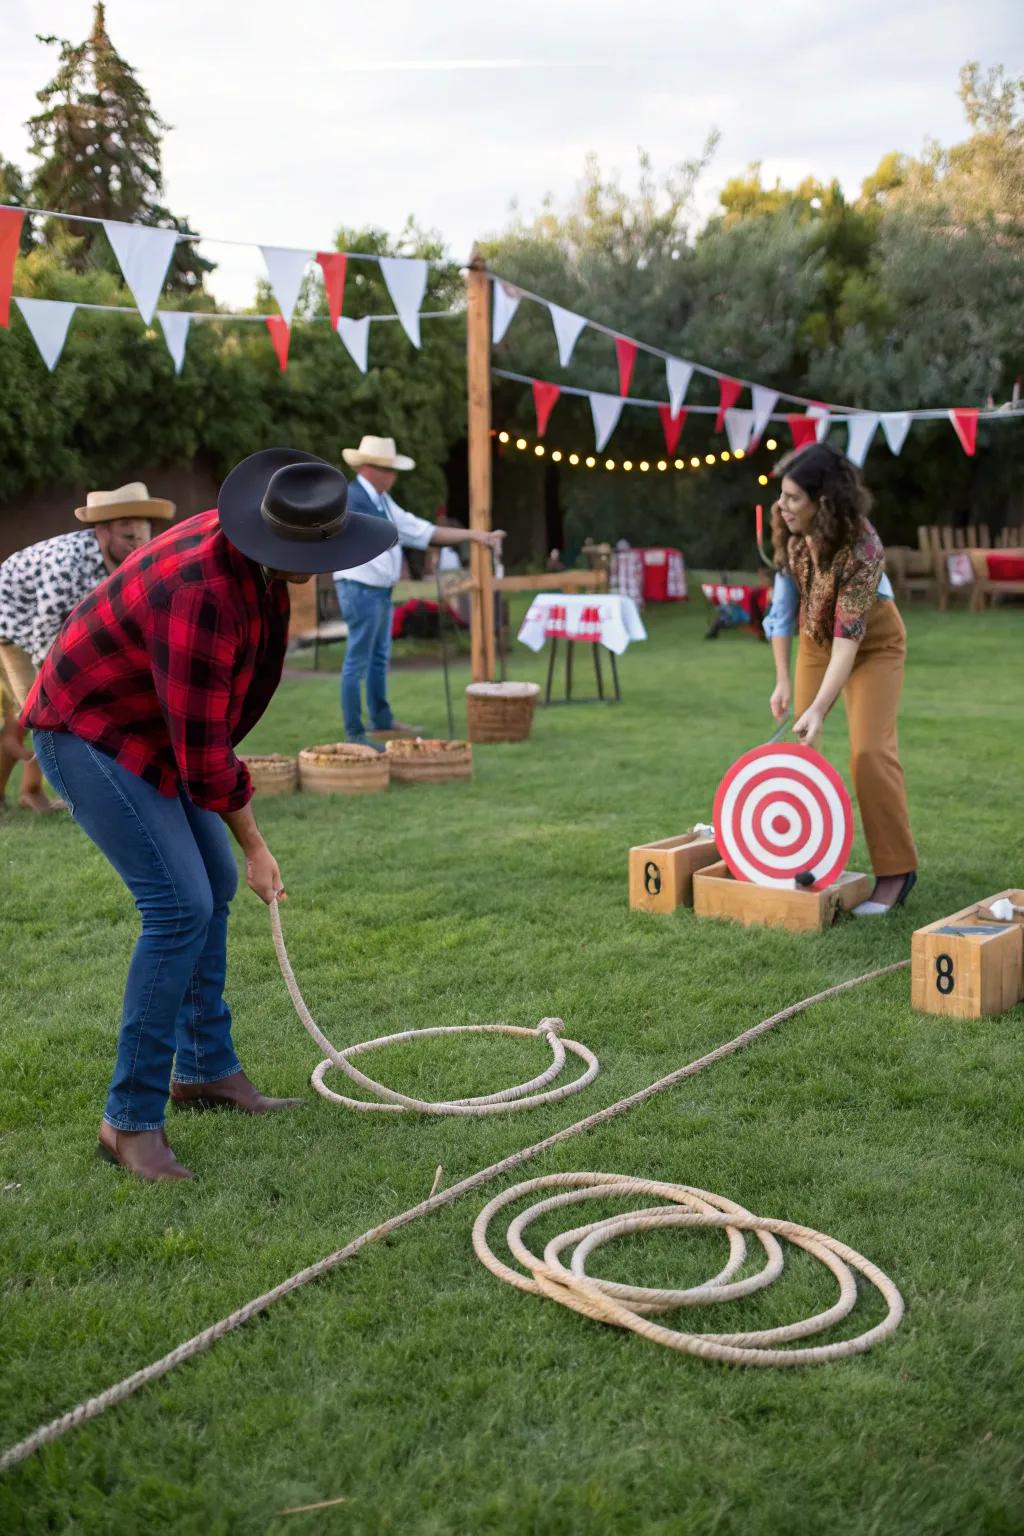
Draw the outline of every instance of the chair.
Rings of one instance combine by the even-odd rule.
[[[929,548],[915,550],[907,546],[891,546],[885,550],[885,565],[893,585],[895,596],[899,602],[908,601],[911,595],[918,594],[941,600],[941,595],[936,576],[936,559],[941,561],[944,557],[936,554]]]

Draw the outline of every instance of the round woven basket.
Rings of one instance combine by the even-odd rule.
[[[466,741],[414,739],[393,739],[388,742],[386,752],[389,762],[392,781],[423,784],[450,780],[471,779],[473,770],[472,748]]]
[[[530,734],[539,686],[533,683],[508,682],[504,683],[473,683],[466,688],[467,716],[467,734],[470,742],[479,743],[518,741],[526,740]]]
[[[382,791],[389,786],[390,764],[387,755],[362,744],[336,743],[310,747],[301,751],[298,758],[299,777],[303,791],[318,794],[364,794]]]
[[[246,756],[241,759],[247,765],[255,793],[262,796],[292,794],[298,789],[299,776],[296,758],[275,754]]]

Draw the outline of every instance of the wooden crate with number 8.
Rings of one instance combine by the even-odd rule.
[[[629,904],[632,909],[658,913],[672,912],[682,905],[693,906],[693,874],[719,859],[719,855],[713,837],[691,829],[686,833],[656,842],[631,848],[629,856]]]
[[[1005,897],[1014,905],[1024,905],[1024,890],[1007,890],[915,932],[912,941],[912,1006],[920,1012],[964,1018],[973,1018],[1005,1012],[1024,998],[1024,918],[1017,915],[1009,922],[995,922],[982,911],[992,903]]]

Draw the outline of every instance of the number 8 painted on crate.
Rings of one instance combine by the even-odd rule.
[[[955,984],[953,962],[952,958],[949,954],[943,953],[938,956],[935,961],[936,979],[936,986],[939,993],[944,996],[948,996],[953,992]]]

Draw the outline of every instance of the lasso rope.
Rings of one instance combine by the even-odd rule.
[[[521,1290],[548,1297],[590,1318],[628,1328],[649,1340],[701,1358],[742,1365],[783,1366],[823,1363],[862,1353],[896,1330],[905,1308],[897,1287],[883,1272],[856,1251],[830,1237],[794,1223],[756,1216],[724,1197],[687,1186],[604,1173],[564,1173],[528,1180],[498,1195],[481,1211],[473,1228],[473,1247],[480,1261],[495,1275]],[[763,1289],[782,1272],[784,1255],[776,1237],[783,1237],[819,1260],[839,1282],[840,1297],[831,1307],[813,1317],[780,1327],[735,1334],[696,1334],[674,1330],[648,1320],[648,1314],[736,1299]],[[724,1228],[729,1241],[729,1263],[707,1283],[684,1290],[633,1287],[588,1276],[584,1264],[593,1249],[621,1235],[665,1228]],[[672,1203],[590,1223],[559,1234],[548,1243],[542,1258],[532,1252],[522,1238],[526,1228],[546,1213],[584,1200],[652,1196]],[[855,1338],[797,1349],[766,1348],[821,1332],[847,1317],[858,1299],[854,1269],[872,1283],[888,1305],[885,1319]],[[499,1260],[488,1244],[488,1229],[497,1212],[528,1195],[547,1189],[568,1191],[535,1201],[508,1227],[507,1244],[514,1257],[530,1272],[529,1278]],[[739,1282],[732,1280],[747,1258],[743,1231],[755,1234],[768,1256],[764,1268]],[[568,1270],[559,1257],[570,1246],[575,1248]]]
[[[739,1050],[780,1023],[817,1004],[863,984],[906,968],[911,962],[904,959],[821,991],[772,1015],[721,1046],[609,1106],[473,1174],[361,1234],[340,1249],[296,1273],[272,1289],[256,1297],[157,1360],[38,1429],[0,1455],[0,1471],[7,1470],[75,1428],[95,1418],[180,1365],[209,1349],[227,1334],[310,1282],[320,1279],[366,1247],[418,1219],[450,1204],[465,1194],[521,1166],[557,1144],[604,1124]]]
[[[544,1018],[535,1029],[508,1025],[441,1026],[401,1032],[349,1046],[339,1051],[318,1027],[305,1002],[291,966],[283,936],[279,908],[276,901],[269,904],[274,945],[280,968],[298,1017],[313,1040],[326,1055],[311,1075],[312,1086],[323,1098],[359,1111],[403,1113],[413,1111],[425,1114],[479,1116],[534,1107],[558,1101],[582,1090],[599,1074],[599,1064],[595,1055],[579,1042],[560,1038],[564,1025],[559,1018]],[[528,1082],[487,1095],[450,1101],[424,1101],[396,1092],[366,1076],[350,1063],[349,1057],[377,1048],[413,1040],[470,1033],[507,1035],[545,1040],[552,1051],[552,1061],[546,1070]],[[340,1068],[349,1078],[378,1097],[378,1101],[361,1100],[336,1093],[324,1084],[324,1074],[333,1066]],[[585,1061],[587,1070],[581,1077],[553,1089],[546,1088],[564,1069],[567,1049]]]

